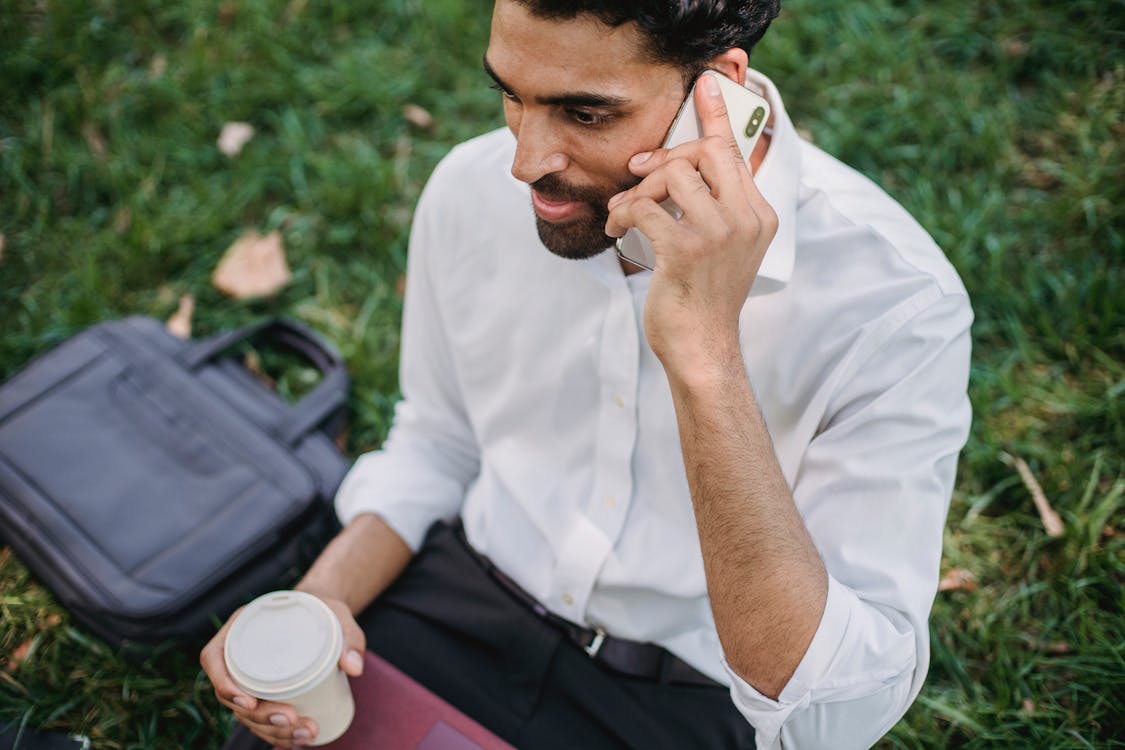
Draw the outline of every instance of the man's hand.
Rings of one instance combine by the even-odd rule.
[[[652,239],[657,262],[646,301],[645,324],[649,344],[671,375],[738,354],[738,317],[777,226],[776,214],[757,189],[747,165],[739,153],[718,83],[706,73],[694,91],[704,138],[677,147],[634,156],[628,167],[643,181],[610,200],[606,233],[616,237],[635,226]],[[671,197],[684,214],[676,220],[658,204]]]
[[[263,740],[282,748],[298,747],[314,740],[318,731],[317,723],[309,717],[298,717],[292,705],[260,700],[239,689],[227,671],[223,652],[228,632],[241,609],[230,618],[200,653],[200,663],[211,682],[218,700],[233,711],[237,719]],[[362,673],[365,637],[348,607],[341,600],[321,597],[339,619],[343,628],[344,648],[338,666],[349,676],[358,676]]]
[[[611,200],[606,234],[618,236],[634,225],[652,240],[657,258],[645,308],[646,335],[668,376],[716,627],[729,666],[766,696],[778,698],[804,655],[820,621],[827,593],[827,574],[792,499],[746,373],[739,340],[739,317],[763,258],[777,228],[776,214],[759,192],[737,148],[717,84],[705,74],[694,95],[705,137],[677,147],[634,156],[629,168],[643,181]],[[684,213],[678,221],[658,205],[670,197]]]

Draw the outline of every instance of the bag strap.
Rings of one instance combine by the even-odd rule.
[[[263,339],[301,354],[315,365],[322,375],[321,381],[295,404],[288,405],[271,431],[287,444],[293,445],[342,408],[346,403],[348,380],[345,363],[339,353],[309,328],[295,321],[282,318],[268,318],[191,343],[178,358],[187,369],[196,370],[202,367],[236,344],[252,339]]]

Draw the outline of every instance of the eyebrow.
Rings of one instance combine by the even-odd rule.
[[[580,107],[611,108],[620,108],[630,103],[626,98],[588,92],[567,92],[545,96],[536,97],[536,103],[549,106]],[[485,55],[482,59],[483,70],[503,90],[508,93],[513,93],[511,87],[506,84],[495,71]]]

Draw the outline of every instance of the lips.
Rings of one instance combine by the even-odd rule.
[[[531,191],[533,208],[537,216],[544,221],[553,222],[564,221],[580,213],[586,205],[584,202],[578,201],[563,200],[559,201],[546,198],[533,188]]]

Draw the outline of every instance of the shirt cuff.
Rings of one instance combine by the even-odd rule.
[[[358,516],[367,513],[379,515],[395,533],[415,552],[420,548],[430,527],[439,520],[452,518],[457,515],[463,490],[454,482],[437,478],[421,481],[423,466],[413,473],[392,470],[386,455],[380,452],[373,452],[360,457],[342,482],[335,499],[336,513],[343,526]]]
[[[866,614],[878,620],[884,618],[866,604],[850,589],[829,576],[826,602],[820,623],[807,650],[790,679],[776,700],[766,697],[738,675],[723,658],[723,665],[731,677],[731,695],[733,703],[755,729],[757,749],[776,748],[782,728],[794,713],[801,712],[816,700],[845,700],[864,696],[899,678],[914,665],[916,657],[911,633],[898,633],[892,644],[880,654],[877,661],[870,660],[872,654],[862,646],[867,638],[887,639],[881,627],[871,627]]]

